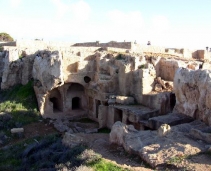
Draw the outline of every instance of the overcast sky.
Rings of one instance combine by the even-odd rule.
[[[172,47],[204,48],[207,46],[211,47],[211,0],[0,0],[0,32],[8,32],[14,39],[23,40],[43,39],[47,41],[85,42],[98,41],[102,42],[115,41],[135,41],[141,44],[146,44],[149,39],[153,45]]]

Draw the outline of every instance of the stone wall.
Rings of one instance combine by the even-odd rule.
[[[211,58],[211,52],[209,52],[206,50],[197,50],[197,59],[202,60],[210,60]]]
[[[134,43],[132,43],[131,50],[137,52],[143,52],[158,53],[165,53],[165,48],[163,47],[151,45],[142,45]]]
[[[97,42],[91,42],[81,43],[77,43],[72,46],[88,47],[100,47],[105,48],[109,47],[118,48],[126,49],[130,49],[132,48],[131,45],[133,43],[129,42],[119,42],[113,41],[106,43],[99,43],[99,41],[95,41]]]
[[[0,42],[0,46],[16,46],[17,44],[17,42],[15,41],[13,42]]]
[[[158,66],[154,68],[156,68],[157,77],[158,76],[167,81],[173,81],[174,79],[175,74],[178,68],[186,68],[194,70],[196,70],[200,68],[200,65],[202,65],[202,62],[196,61],[191,61],[179,60],[168,58],[161,58],[159,61]]]

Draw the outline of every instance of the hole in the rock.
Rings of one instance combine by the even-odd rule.
[[[72,99],[72,110],[75,110],[80,109],[80,98],[79,97],[75,97],[73,98]]]
[[[202,66],[204,65],[200,64],[199,67],[199,69],[202,69]]]
[[[51,97],[53,98],[50,98],[50,100],[53,104],[53,110],[54,112],[58,111],[62,111],[60,110],[60,106],[58,98],[55,97]]]
[[[85,76],[84,79],[85,83],[89,83],[91,80],[91,78],[87,76]]]
[[[165,85],[167,88],[171,86],[170,85],[169,83],[165,83]]]
[[[176,97],[174,93],[171,93],[170,96],[170,107],[172,111],[176,103]]]
[[[127,119],[126,124],[128,125],[132,125],[134,124],[130,121],[128,120],[130,119]]]
[[[121,121],[122,123],[123,111],[119,109],[115,109],[114,118],[114,122]]]
[[[102,104],[105,106],[109,106],[108,102],[107,101],[103,101]]]

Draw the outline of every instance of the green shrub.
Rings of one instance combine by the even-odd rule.
[[[97,162],[102,159],[102,156],[101,155],[96,153],[92,150],[91,149],[87,149],[84,151],[83,152],[79,157],[79,158],[83,160],[87,163],[92,163]]]

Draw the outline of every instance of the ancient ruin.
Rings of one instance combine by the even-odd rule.
[[[123,145],[126,150],[137,153],[154,167],[164,162],[171,155],[166,153],[166,158],[161,160],[159,155],[165,155],[152,151],[152,142],[159,141],[164,142],[162,145],[172,143],[175,135],[184,140],[178,143],[176,148],[184,148],[185,140],[185,132],[182,128],[189,129],[196,138],[211,142],[211,138],[203,139],[206,132],[194,126],[193,122],[203,121],[196,125],[201,125],[208,130],[211,125],[211,71],[207,69],[211,67],[210,61],[211,53],[206,50],[199,50],[191,51],[187,49],[180,49],[141,45],[131,42],[117,42],[113,41],[106,43],[95,42],[71,44],[57,43],[49,43],[41,41],[23,42],[2,43],[3,49],[0,53],[0,65],[1,89],[7,89],[17,84],[26,84],[29,80],[33,79],[35,91],[40,112],[44,118],[61,119],[69,119],[87,117],[99,123],[99,128],[112,128],[111,137],[111,142]],[[192,154],[206,148],[202,145],[198,145],[192,139],[191,142],[195,143],[194,152],[189,150],[183,153]],[[160,132],[156,140],[157,132],[148,130],[158,130],[162,124],[169,124]],[[134,140],[133,136],[139,136],[139,139]],[[151,158],[158,159],[152,162]],[[174,125],[183,125],[184,127],[176,126]],[[169,125],[173,128],[168,128]]]

